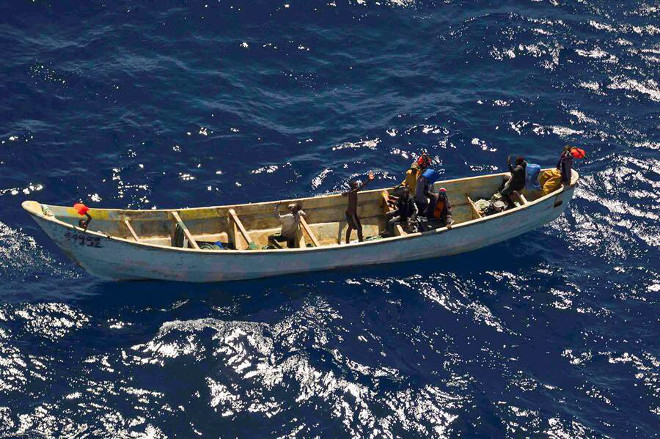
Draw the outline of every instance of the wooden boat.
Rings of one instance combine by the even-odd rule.
[[[472,200],[491,197],[500,187],[504,173],[435,182],[435,188],[445,187],[452,205],[453,226],[434,229],[419,233],[407,233],[397,226],[397,236],[339,245],[346,229],[345,212],[347,200],[339,194],[283,201],[172,210],[142,210],[92,209],[88,212],[94,218],[86,232],[78,226],[79,215],[73,208],[41,204],[35,201],[25,201],[22,206],[66,254],[89,272],[104,279],[121,280],[154,279],[193,282],[211,282],[250,279],[286,274],[406,261],[459,254],[481,248],[528,232],[557,218],[572,197],[580,175],[573,171],[571,183],[545,196],[538,192],[523,192],[520,206],[482,218]],[[274,214],[274,207],[279,203],[286,204],[300,201],[307,215],[298,237],[299,247],[291,249],[262,249],[267,245],[268,235],[279,232],[280,223]],[[387,227],[381,189],[360,192],[359,213],[366,238],[381,234]],[[203,242],[233,242],[235,250],[211,250],[199,249]],[[184,231],[187,243],[185,247],[172,247],[176,223]]]

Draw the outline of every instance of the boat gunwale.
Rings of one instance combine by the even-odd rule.
[[[27,200],[22,203],[22,207],[30,214],[51,222],[63,227],[75,230],[82,233],[109,239],[139,247],[145,247],[151,249],[190,253],[201,255],[254,255],[311,252],[349,249],[361,246],[385,244],[406,239],[413,239],[436,234],[446,233],[447,231],[472,226],[479,223],[517,213],[557,196],[576,186],[579,180],[579,173],[572,169],[571,185],[563,185],[558,189],[544,196],[520,206],[491,215],[469,220],[448,228],[445,226],[440,228],[398,236],[384,238],[376,240],[315,247],[272,249],[242,250],[212,250],[175,247],[145,242],[138,242],[125,238],[110,235],[103,232],[86,230],[58,219],[54,216],[46,216],[41,212],[33,210],[26,206],[30,203],[37,203],[40,207],[44,204],[34,201]],[[130,210],[122,209],[99,209],[105,211],[128,212],[166,212],[186,210],[195,210],[225,208],[240,206],[279,203],[277,201],[232,205],[203,207],[176,209]],[[463,181],[482,178],[487,176],[510,175],[506,172],[497,174],[489,174],[442,181],[435,184]],[[283,203],[290,201],[302,201],[310,199],[320,198],[319,196],[278,201]],[[393,188],[372,189],[364,192],[380,192]],[[341,196],[341,194],[333,194],[326,197]]]

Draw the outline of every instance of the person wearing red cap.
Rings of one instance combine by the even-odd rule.
[[[401,187],[408,187],[413,195],[416,193],[416,188],[418,180],[427,168],[431,165],[432,161],[427,153],[422,153],[415,162],[412,163],[410,169],[406,173],[405,179],[395,189],[394,195],[400,196],[402,194]]]
[[[73,207],[79,215],[86,216],[86,220],[85,218],[80,219],[78,225],[86,231],[92,219],[91,215],[88,213],[90,209],[82,203],[75,203]]]
[[[449,229],[454,222],[451,213],[451,205],[448,198],[447,193],[445,188],[440,188],[437,194],[429,191],[429,203],[425,211],[425,216],[431,220],[438,221],[442,227],[446,225]]]

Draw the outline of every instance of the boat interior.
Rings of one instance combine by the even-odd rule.
[[[221,242],[224,248],[237,250],[262,249],[268,245],[268,236],[280,232],[281,223],[274,213],[274,208],[279,202],[281,215],[288,213],[287,204],[301,201],[306,217],[297,238],[297,248],[339,245],[344,240],[347,226],[345,218],[347,198],[339,194],[307,198],[238,205],[170,210],[144,210],[90,209],[89,213],[93,218],[89,230],[140,243],[164,246],[177,246],[195,249],[205,248],[204,244]],[[451,212],[455,225],[481,217],[473,202],[479,199],[488,199],[500,188],[504,174],[489,175],[436,182],[433,188],[437,191],[441,187],[445,187],[452,207]],[[360,191],[358,213],[362,223],[365,240],[380,236],[386,231],[386,214],[389,208],[383,199],[383,189]],[[66,223],[77,226],[80,217],[72,207],[35,204],[43,211]],[[530,202],[542,196],[540,191],[531,192],[523,191],[519,204]],[[184,238],[180,245],[175,245],[177,225]],[[406,235],[405,231],[397,225],[395,235]],[[357,233],[353,232],[352,239],[357,241]]]

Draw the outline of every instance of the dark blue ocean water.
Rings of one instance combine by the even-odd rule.
[[[353,1],[45,1],[3,0],[0,7],[0,437],[539,437],[654,437],[660,429],[660,4],[656,1]],[[316,195],[341,190],[349,179],[373,168],[380,188],[395,183],[418,151],[429,150],[446,179],[503,170],[507,154],[525,155],[530,161],[552,166],[566,142],[585,148],[589,156],[575,165],[583,178],[566,213],[554,223],[509,242],[453,258],[229,284],[103,283],[71,264],[19,206],[27,198],[60,205],[82,200],[92,206],[138,208],[200,206]]]

